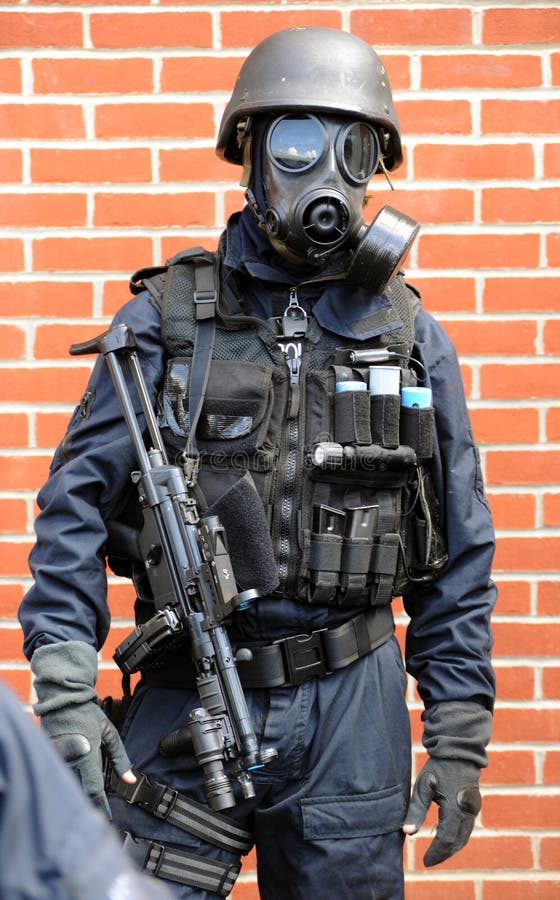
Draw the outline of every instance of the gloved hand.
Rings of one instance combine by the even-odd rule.
[[[478,788],[479,768],[473,764],[460,760],[430,759],[424,765],[416,781],[411,802],[408,809],[403,829],[406,834],[414,834],[423,823],[433,801],[440,807],[436,835],[424,856],[424,865],[428,867],[437,865],[464,847],[470,837],[476,817],[481,808],[481,796]]]
[[[432,801],[440,807],[436,835],[423,858],[427,867],[439,864],[465,846],[472,832],[476,816],[481,808],[481,798],[478,783],[481,768],[487,765],[486,747],[491,735],[492,713],[478,704],[471,702],[451,702],[434,705],[422,715],[425,723],[423,742],[431,757],[424,765],[417,778],[402,830],[408,835],[416,833],[424,821]]]
[[[41,717],[42,727],[61,756],[80,778],[84,791],[112,818],[104,789],[101,748],[107,753],[118,775],[131,784],[137,780],[131,770],[131,764],[117,731],[100,708],[94,687],[97,677],[97,654],[94,648],[82,641],[67,641],[42,646],[34,652],[31,662],[31,669],[35,677],[34,684],[38,700],[34,707],[35,714]]]

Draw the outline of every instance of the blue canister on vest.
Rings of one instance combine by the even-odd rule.
[[[418,387],[403,387],[401,393],[401,405],[405,407],[416,408],[429,408],[432,404],[432,392],[430,388]]]
[[[351,391],[365,391],[367,388],[365,382],[361,381],[351,380],[353,381],[341,381],[336,383],[336,393]]]

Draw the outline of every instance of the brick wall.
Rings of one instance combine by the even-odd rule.
[[[405,164],[396,175],[394,195],[377,183],[370,209],[388,202],[421,221],[424,228],[409,261],[409,278],[423,290],[426,306],[444,323],[458,348],[498,536],[495,574],[501,593],[494,621],[498,698],[491,764],[484,776],[484,809],[469,846],[448,864],[429,872],[421,866],[428,832],[408,844],[407,899],[551,900],[560,896],[560,622],[558,598],[560,563],[560,11],[557,0],[382,2],[267,2],[203,0],[195,4],[165,0],[60,0],[56,3],[4,1],[0,6],[0,351],[2,393],[0,399],[0,674],[29,703],[30,681],[15,613],[29,578],[26,561],[31,544],[35,492],[47,475],[49,458],[82,391],[89,365],[67,356],[68,345],[100,331],[127,296],[127,275],[139,266],[163,260],[179,248],[200,243],[212,248],[228,214],[239,205],[238,170],[215,159],[212,149],[221,112],[247,48],[272,31],[292,25],[319,24],[349,29],[377,46],[388,65],[405,139]],[[110,590],[116,625],[103,655],[101,692],[118,685],[110,653],[130,623],[130,588],[113,578]],[[233,894],[239,900],[258,897],[252,856]],[[409,696],[418,766],[422,760],[418,703],[411,684]]]

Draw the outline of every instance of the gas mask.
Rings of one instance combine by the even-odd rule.
[[[381,291],[402,265],[419,228],[416,222],[388,206],[383,207],[369,227],[363,222],[362,209],[369,180],[379,168],[383,169],[379,135],[369,123],[344,117],[294,113],[275,118],[266,130],[262,161],[262,178],[266,209],[259,219],[274,248],[291,262],[322,264],[335,252],[347,250],[349,259],[345,274],[351,281]]]

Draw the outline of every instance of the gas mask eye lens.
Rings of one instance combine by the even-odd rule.
[[[319,120],[312,116],[300,115],[287,115],[275,121],[270,130],[267,143],[269,156],[279,168],[289,172],[300,172],[305,171],[312,167],[322,156],[327,143],[324,129]]]
[[[344,175],[350,182],[361,184],[368,181],[377,169],[379,158],[379,143],[377,135],[370,126],[362,122],[355,122],[348,126],[341,134],[337,146],[337,153],[339,164]]]

